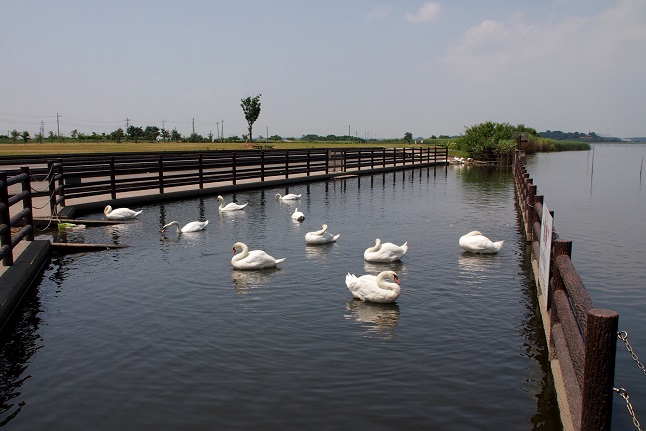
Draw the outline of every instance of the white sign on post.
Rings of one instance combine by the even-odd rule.
[[[543,305],[547,309],[547,303],[549,283],[551,248],[553,224],[553,219],[546,205],[543,204],[542,220],[541,225],[540,249],[539,264],[539,283],[544,302]]]

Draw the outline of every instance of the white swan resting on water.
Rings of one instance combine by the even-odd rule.
[[[291,216],[293,220],[297,221],[302,222],[305,218],[304,214],[297,209],[299,208],[296,208],[294,212]]]
[[[140,214],[141,214],[143,210],[137,211],[132,210],[128,208],[117,208],[113,210],[111,206],[107,205],[104,210],[104,213],[107,219],[112,220],[126,220],[134,218]]]
[[[462,236],[459,240],[459,245],[466,251],[472,253],[476,253],[487,254],[496,253],[504,246],[504,240],[494,242],[478,231],[472,231],[467,234]]]
[[[283,262],[286,258],[276,259],[265,252],[261,250],[255,250],[249,251],[247,245],[241,242],[236,242],[233,246],[233,250],[234,256],[231,260],[232,265],[236,268],[245,270],[269,268],[276,267],[277,264]],[[238,250],[242,250],[240,254],[236,254]]]
[[[184,226],[180,228],[180,224],[176,221],[172,221],[162,227],[161,232],[164,233],[168,228],[172,226],[176,226],[178,231],[183,233],[200,231],[205,229],[208,224],[208,220],[204,221],[205,222],[197,221],[189,222]]]
[[[225,205],[225,201],[223,197],[220,195],[216,197],[218,201],[220,201],[219,211],[232,211],[241,210],[246,207],[249,203],[239,204],[232,202]]]
[[[400,246],[394,244],[389,242],[381,243],[381,240],[377,237],[375,246],[368,248],[364,251],[364,260],[371,262],[381,262],[386,263],[398,261],[405,255],[408,249],[407,242]]]
[[[334,235],[328,232],[327,233],[328,225],[323,223],[321,230],[306,233],[305,238],[306,242],[313,245],[330,243],[335,242],[340,236],[340,234]]]
[[[363,275],[357,278],[354,274],[347,273],[346,278],[346,285],[354,297],[363,301],[383,303],[390,303],[396,301],[400,295],[401,291],[399,279],[395,271],[382,271],[378,276],[372,275]],[[395,281],[387,281],[387,277]]]
[[[284,200],[282,201],[289,200],[295,200],[300,199],[301,195],[302,194],[288,194],[284,195],[284,196],[277,192],[275,196],[276,200]]]

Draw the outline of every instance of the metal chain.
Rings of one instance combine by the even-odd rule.
[[[628,341],[628,333],[625,331],[622,331],[618,332],[618,338],[622,340],[625,343],[626,347],[632,358],[637,364],[641,370],[646,376],[646,367],[640,361],[638,357],[634,351],[632,347]]]
[[[629,396],[627,392],[624,388],[613,388],[613,391],[617,392],[626,402],[627,408],[632,419],[634,425],[639,431],[643,431],[639,422],[635,414],[631,402],[630,404]]]

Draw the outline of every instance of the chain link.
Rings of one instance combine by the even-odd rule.
[[[628,341],[628,333],[625,331],[621,331],[619,332],[618,333],[618,338],[622,340],[625,343],[626,347],[632,358],[636,363],[643,373],[646,375],[646,368],[643,363],[641,363],[637,355]]]
[[[627,392],[624,388],[613,388],[613,391],[617,392],[626,402],[627,408],[632,419],[634,425],[639,431],[643,431],[639,422],[635,414]]]

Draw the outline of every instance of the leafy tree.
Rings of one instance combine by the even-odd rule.
[[[124,137],[124,132],[122,128],[119,128],[110,134],[110,138],[118,143],[121,143],[121,141]]]
[[[462,136],[458,140],[458,144],[457,148],[468,153],[470,157],[477,159],[482,159],[488,154],[499,156],[511,155],[515,149],[515,143],[513,140],[515,132],[524,132],[530,135],[537,135],[535,130],[522,125],[513,126],[508,123],[496,123],[488,121],[468,128]]]
[[[197,133],[193,133],[189,136],[188,141],[192,143],[200,142],[204,142],[204,138],[199,134]]]
[[[413,136],[411,132],[405,132],[403,139],[403,141],[407,143],[407,144],[411,144],[412,140],[413,140]]]
[[[77,139],[79,135],[79,133],[77,129],[74,129],[71,133],[70,131],[70,135],[72,139]]]
[[[135,126],[129,126],[127,129],[127,136],[133,139],[134,139],[135,143],[137,143],[139,139],[143,138],[144,136],[144,131],[141,127]]]
[[[50,130],[48,136],[48,138],[51,142],[53,145],[56,136],[53,131]]]
[[[10,134],[12,138],[13,143],[15,144],[17,139],[20,135],[20,131],[19,133],[16,129],[13,129]]]
[[[35,135],[36,139],[39,143],[42,143],[44,137],[43,133],[39,132]]]
[[[164,142],[168,142],[170,139],[171,135],[169,131],[167,129],[163,128],[160,130],[161,136]]]
[[[253,98],[249,97],[241,100],[241,106],[243,110],[246,120],[248,124],[249,137],[249,141],[252,142],[253,140],[252,135],[252,131],[253,125],[258,118],[261,110],[261,106],[260,99],[261,93]]]
[[[154,126],[147,126],[143,132],[144,135],[146,139],[150,142],[151,142],[155,141],[160,134],[160,130],[158,127]]]
[[[30,136],[29,132],[25,130],[25,131],[22,132],[20,136],[23,139],[25,146]]]
[[[173,129],[173,131],[171,133],[171,139],[172,139],[176,142],[180,142],[182,139],[182,137],[180,133],[175,129]]]

